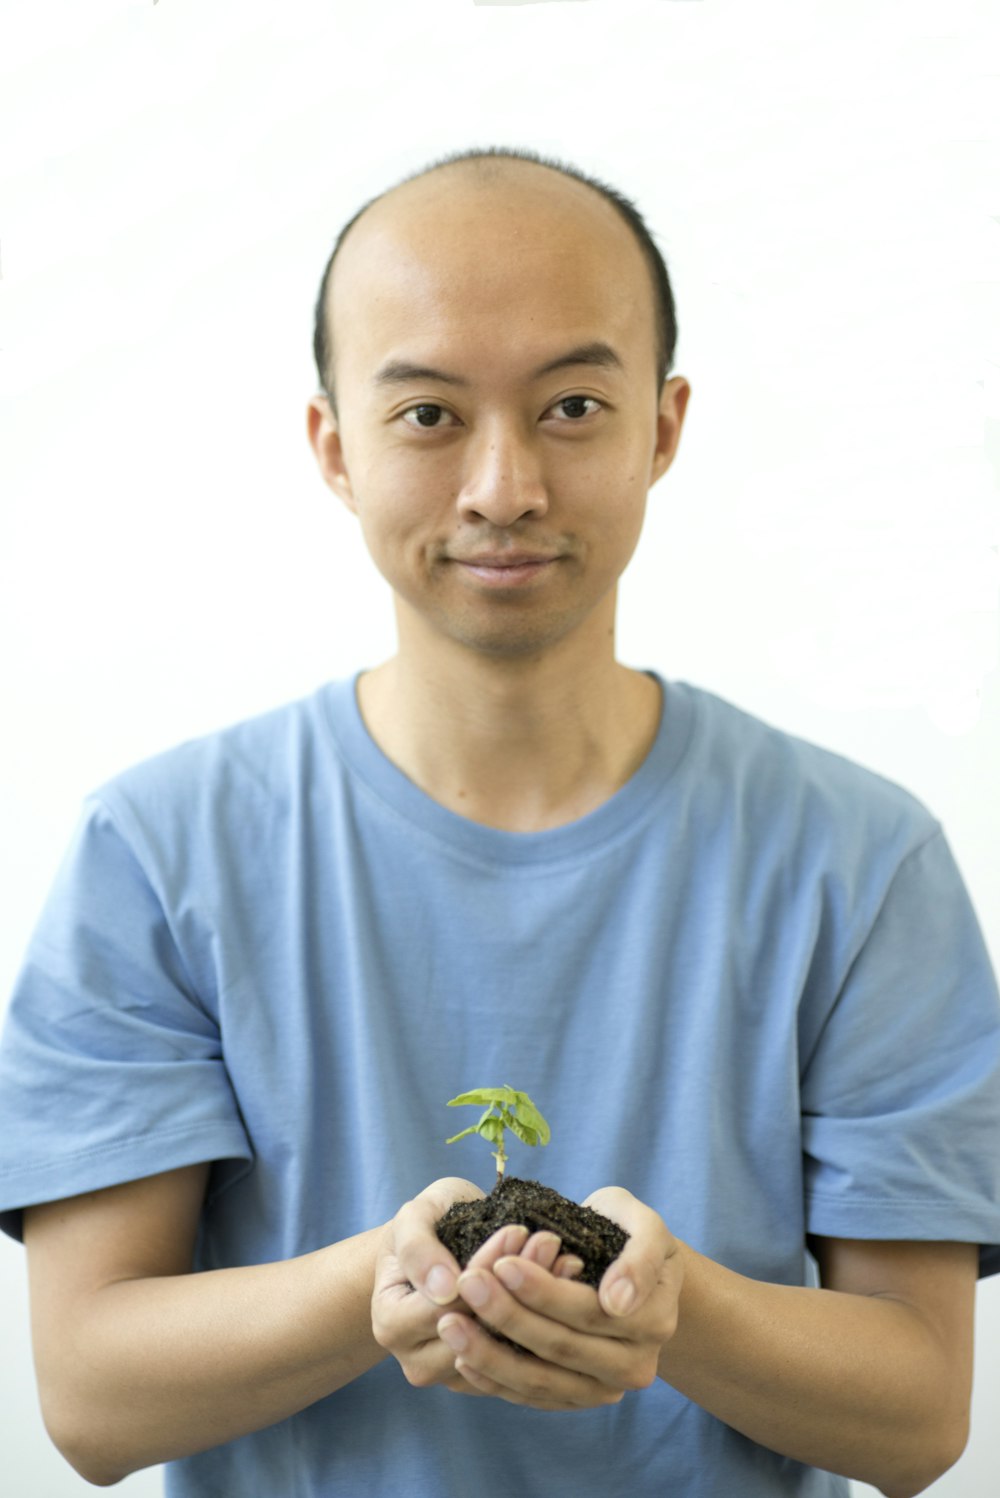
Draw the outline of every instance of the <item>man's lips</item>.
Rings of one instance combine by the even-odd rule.
[[[453,561],[469,574],[493,586],[508,587],[529,581],[549,568],[559,558],[553,555],[523,552],[483,553],[469,557],[453,557]]]
[[[515,568],[528,565],[539,565],[547,563],[556,558],[544,555],[522,553],[511,554],[505,553],[500,555],[489,555],[456,559],[464,565],[481,568]]]

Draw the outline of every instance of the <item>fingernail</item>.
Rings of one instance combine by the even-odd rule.
[[[517,1290],[523,1284],[524,1276],[522,1270],[515,1259],[501,1259],[495,1266],[494,1272],[505,1287],[511,1290]]]
[[[474,1273],[460,1279],[458,1289],[463,1299],[469,1304],[478,1309],[484,1307],[490,1299],[490,1291],[487,1283],[481,1275]]]
[[[524,1225],[512,1225],[506,1229],[502,1244],[504,1252],[508,1254],[517,1253],[523,1246],[529,1235],[529,1230]]]
[[[426,1284],[426,1292],[435,1304],[446,1305],[456,1298],[455,1275],[443,1265],[437,1265],[432,1268],[427,1277]]]
[[[460,1352],[466,1349],[468,1340],[460,1322],[445,1319],[439,1326],[438,1331],[440,1336],[453,1351]]]
[[[637,1296],[634,1287],[628,1279],[622,1278],[616,1282],[609,1293],[608,1300],[611,1310],[616,1314],[625,1316],[631,1308]]]
[[[564,1262],[562,1269],[563,1276],[572,1278],[577,1276],[584,1270],[584,1263],[582,1259],[576,1256],[569,1256]]]

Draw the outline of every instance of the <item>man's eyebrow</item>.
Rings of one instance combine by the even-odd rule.
[[[535,380],[565,367],[588,365],[624,371],[624,364],[620,356],[610,344],[598,340],[577,346],[549,361],[534,371],[531,378]],[[377,386],[401,384],[422,380],[430,380],[465,388],[469,382],[463,377],[427,366],[403,360],[393,360],[382,366],[373,378]]]

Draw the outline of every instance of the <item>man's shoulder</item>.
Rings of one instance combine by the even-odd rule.
[[[827,827],[842,837],[899,839],[914,846],[938,830],[939,823],[920,797],[882,772],[843,753],[778,725],[708,690],[684,684],[696,699],[700,731],[697,736],[700,770],[714,783],[737,795],[748,822],[764,828],[793,825],[814,830]]]
[[[155,814],[156,810],[181,805],[193,813],[201,800],[218,801],[232,795],[245,802],[247,798],[287,796],[294,783],[331,757],[332,741],[326,730],[327,699],[338,683],[327,683],[305,695],[181,741],[127,766],[92,789],[91,796],[111,807],[130,806]]]

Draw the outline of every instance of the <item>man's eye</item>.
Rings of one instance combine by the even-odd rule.
[[[442,406],[432,403],[420,403],[401,413],[401,417],[407,425],[427,430],[437,430],[442,424],[440,420],[441,415],[450,415]],[[558,401],[552,410],[563,410],[569,419],[568,424],[578,423],[589,414],[585,408],[589,406],[603,408],[603,403],[595,398],[582,396],[570,396]]]
[[[416,422],[406,422],[409,426],[417,425],[425,429],[435,429],[439,424],[436,419],[427,420],[423,418],[429,415],[433,418],[445,413],[441,406],[428,403],[421,403],[401,413],[404,420],[411,414],[415,414],[417,418]]]
[[[569,413],[571,421],[578,421],[588,413],[577,409],[588,404],[602,408],[602,403],[595,398],[580,396],[572,396],[561,399],[552,409],[558,409],[570,407],[578,408],[574,410]]]

